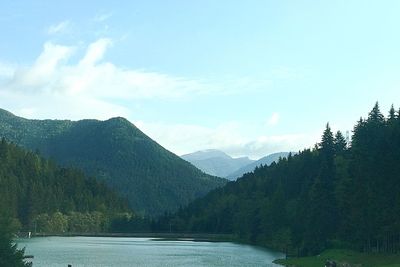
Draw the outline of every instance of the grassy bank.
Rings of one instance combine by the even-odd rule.
[[[351,264],[349,266],[376,267],[400,267],[400,254],[390,254],[376,253],[366,254],[353,251],[349,250],[343,250],[334,249],[330,250],[327,250],[320,254],[320,255],[308,257],[294,258],[277,260],[274,262],[285,266],[308,267],[323,267],[327,259],[333,260],[339,263],[346,263]],[[338,267],[342,265],[339,264]]]

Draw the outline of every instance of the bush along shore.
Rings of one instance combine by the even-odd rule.
[[[329,262],[335,263],[337,267],[400,267],[400,254],[376,253],[365,253],[357,252],[352,250],[338,249],[329,249],[315,256],[304,257],[283,259],[276,260],[275,263],[285,266],[300,267],[320,267],[325,266],[330,267],[334,267],[335,265],[329,265]]]

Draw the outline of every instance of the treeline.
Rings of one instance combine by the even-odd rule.
[[[101,183],[92,178],[85,177],[81,171],[75,169],[61,168],[51,161],[43,159],[35,153],[24,150],[13,144],[8,142],[3,138],[0,142],[0,213],[8,216],[17,219],[24,229],[33,231],[38,230],[45,231],[51,229],[55,232],[59,230],[63,231],[74,230],[89,231],[106,230],[106,225],[117,213],[130,211],[127,202]],[[65,228],[65,219],[68,223]],[[64,227],[59,226],[64,223]]]
[[[234,234],[241,240],[267,246],[296,255],[306,255],[315,254],[329,247],[350,247],[369,252],[400,252],[400,122],[399,113],[392,107],[387,118],[382,115],[377,102],[366,119],[360,119],[354,127],[351,144],[347,144],[342,132],[333,134],[328,124],[323,134],[321,142],[312,149],[307,149],[271,165],[258,168],[252,173],[246,174],[241,178],[209,193],[206,197],[197,200],[174,215],[165,215],[152,225],[154,231],[162,231],[208,233],[227,233]]]

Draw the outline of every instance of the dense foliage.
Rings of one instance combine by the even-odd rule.
[[[305,255],[317,253],[330,246],[348,246],[366,251],[400,252],[400,122],[399,113],[392,108],[387,119],[382,115],[377,103],[366,119],[361,119],[354,128],[351,145],[346,144],[346,140],[339,131],[334,136],[328,124],[323,134],[322,140],[313,150],[308,149],[268,166],[257,168],[253,173],[247,174],[237,181],[210,192],[207,196],[192,203],[186,208],[180,210],[177,214],[163,217],[153,226],[156,231],[181,231],[215,233],[232,233],[242,240],[269,246],[292,254]]]
[[[15,230],[14,225],[15,227],[15,222],[4,212],[0,212],[0,266],[5,267],[28,267],[33,265],[24,261],[24,249],[18,249],[16,244],[12,240],[12,235]]]
[[[122,118],[114,118],[106,121],[88,120],[76,121],[78,122],[55,120],[29,120],[17,117],[6,111],[0,109],[0,135],[16,143],[34,151],[38,150],[44,156],[53,158],[58,162],[67,166],[72,166],[82,169],[88,174],[106,182],[128,199],[133,209],[141,214],[152,215],[160,214],[166,211],[173,211],[219,186],[225,184],[225,180],[207,175],[197,169],[189,163],[163,148],[148,137],[128,121]]]
[[[18,219],[24,228],[32,230],[51,232],[76,231],[94,231],[105,230],[105,224],[115,213],[128,211],[128,204],[103,184],[92,178],[87,178],[78,170],[66,168],[60,168],[51,161],[43,159],[35,153],[24,150],[13,144],[8,142],[3,138],[0,142],[0,212],[6,212],[10,217]],[[91,221],[86,218],[96,216]],[[64,228],[60,227],[64,219]],[[67,215],[69,220],[65,220]]]

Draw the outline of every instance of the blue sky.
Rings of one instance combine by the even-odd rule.
[[[325,124],[329,122],[334,130],[350,131],[360,116],[365,116],[378,100],[385,115],[392,104],[400,106],[400,15],[400,1],[227,1],[121,1],[117,4],[109,1],[14,1],[0,4],[0,107],[24,117],[33,118],[81,119],[86,118],[106,119],[115,116],[126,117],[159,143],[179,155],[201,149],[218,148],[233,156],[249,156],[255,159],[277,151],[293,151],[312,146],[318,141]]]

